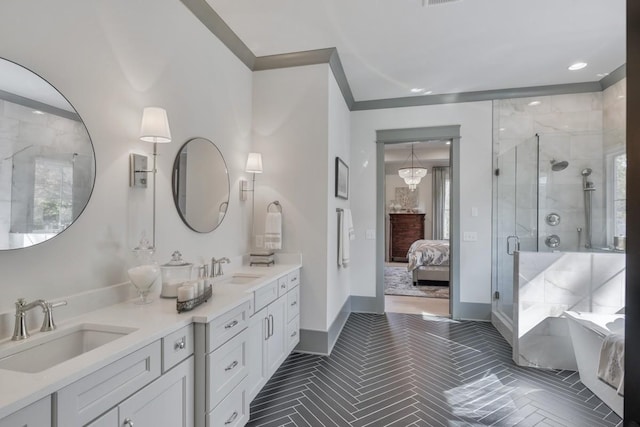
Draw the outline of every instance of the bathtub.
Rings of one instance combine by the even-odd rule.
[[[581,382],[587,387],[617,414],[621,417],[623,416],[623,397],[617,394],[615,389],[597,378],[600,352],[604,337],[611,333],[624,333],[624,314],[603,314],[568,311],[564,313],[568,320],[571,337]]]

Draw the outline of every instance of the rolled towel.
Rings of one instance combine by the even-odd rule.
[[[268,212],[266,218],[265,224],[264,247],[267,249],[282,249],[282,216],[280,212]]]

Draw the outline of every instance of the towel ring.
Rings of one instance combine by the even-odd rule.
[[[271,212],[271,207],[274,206],[275,206],[278,212],[281,213],[282,213],[282,207],[279,201],[278,202],[277,200],[270,203],[267,208],[267,212]]]

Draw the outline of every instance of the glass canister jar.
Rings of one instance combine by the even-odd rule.
[[[174,251],[171,260],[160,267],[162,278],[162,287],[161,296],[167,298],[177,298],[178,294],[178,288],[184,283],[192,279],[193,264],[187,262],[182,259],[182,254],[178,251]]]
[[[130,281],[135,288],[138,294],[138,298],[135,303],[140,305],[149,303],[153,301],[149,296],[149,294],[160,274],[160,268],[157,263],[153,258],[154,250],[150,245],[147,240],[143,237],[138,247],[133,250],[133,259],[130,267],[127,272]]]

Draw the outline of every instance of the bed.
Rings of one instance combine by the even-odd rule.
[[[449,280],[449,261],[450,253],[448,240],[416,240],[410,247],[407,253],[407,259],[408,261],[407,270],[413,273],[413,284],[417,285],[419,280],[434,282],[448,282],[441,285],[447,285]]]

